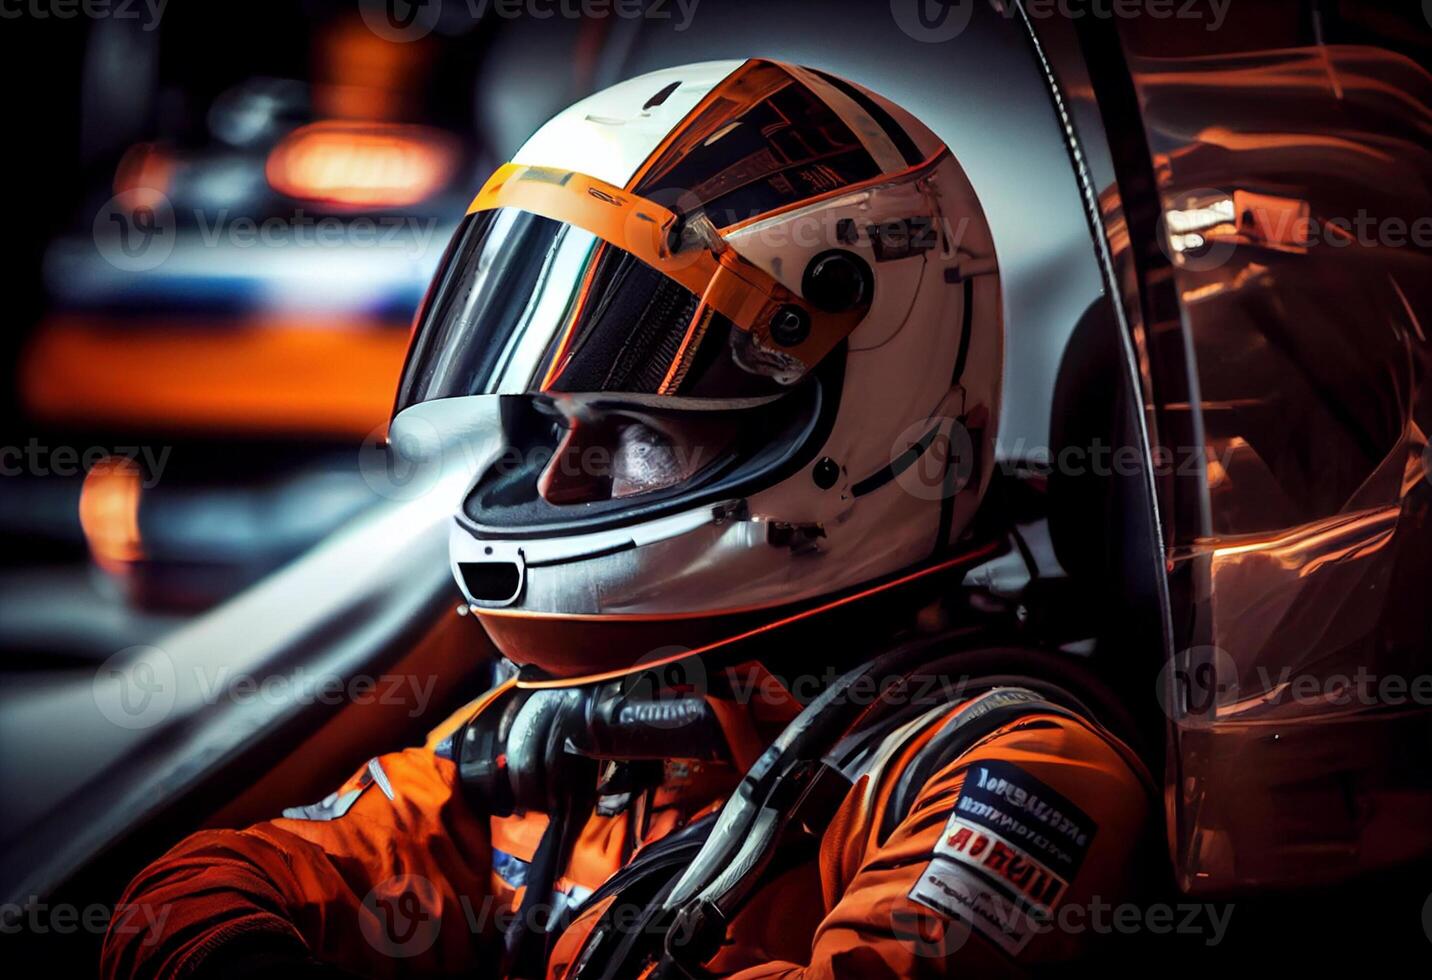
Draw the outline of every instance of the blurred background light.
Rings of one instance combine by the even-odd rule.
[[[265,170],[271,187],[293,198],[353,208],[405,207],[427,200],[444,187],[455,169],[457,157],[455,140],[431,128],[391,124],[357,124],[338,122],[323,122],[303,127],[284,138],[269,156]]]
[[[91,554],[97,565],[108,572],[122,575],[127,565],[144,557],[138,517],[141,493],[141,476],[137,462],[122,456],[109,456],[95,464],[84,479],[79,502],[79,518]]]

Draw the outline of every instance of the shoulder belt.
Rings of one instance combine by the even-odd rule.
[[[1152,779],[1135,754],[1093,720],[1092,715],[1073,695],[1053,685],[1027,677],[990,677],[957,690],[909,696],[931,688],[918,681],[933,676],[958,656],[930,658],[932,642],[918,642],[881,656],[843,675],[810,704],[753,765],[680,875],[653,895],[654,908],[642,925],[648,929],[668,922],[658,976],[699,976],[724,939],[729,922],[759,886],[777,857],[794,838],[818,835],[862,771],[861,764],[890,731],[917,718],[964,702],[902,772],[878,833],[883,842],[907,815],[923,785],[932,775],[1001,728],[1026,716],[1052,715],[1076,721],[1102,737],[1121,754],[1152,796],[1157,794]],[[622,954],[603,957],[601,972],[578,970],[578,976],[622,977],[634,963]],[[624,951],[631,956],[638,944],[624,942]]]

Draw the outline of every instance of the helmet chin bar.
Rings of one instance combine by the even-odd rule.
[[[506,540],[480,540],[461,515],[456,518],[450,532],[449,554],[454,575],[466,599],[475,609],[510,607],[523,597],[529,567],[555,565],[608,555],[688,534],[700,528],[721,525],[744,510],[744,501],[731,500],[702,507],[651,522],[587,534],[518,541]]]
[[[875,581],[810,598],[789,598],[757,607],[716,609],[687,615],[649,614],[581,616],[477,609],[485,629],[505,658],[521,667],[519,688],[559,688],[611,680],[679,663],[686,664],[685,677],[704,670],[702,657],[742,650],[738,657],[754,651],[764,639],[790,652],[788,630],[805,624],[851,636],[882,620],[888,613],[912,611],[919,596],[932,597],[970,568],[993,555],[1002,545],[997,541],[975,542],[946,558]],[[671,645],[673,620],[679,620],[683,645]],[[555,659],[552,650],[568,651]]]

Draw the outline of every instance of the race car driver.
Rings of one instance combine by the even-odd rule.
[[[1016,971],[1086,953],[1078,910],[1134,893],[1154,806],[1144,765],[1107,725],[1112,708],[1098,683],[1049,653],[982,648],[968,630],[941,628],[922,612],[993,548],[970,525],[991,478],[1003,345],[997,260],[977,195],[945,144],[904,109],[851,82],[810,68],[753,59],[673,68],[616,85],[555,117],[482,187],[426,298],[399,392],[393,429],[486,417],[497,438],[453,520],[450,552],[458,586],[513,672],[413,749],[372,759],[326,799],[247,829],[195,833],[137,876],[123,899],[167,910],[150,932],[111,931],[102,958],[106,977],[247,976],[268,966],[287,975],[904,977]]]

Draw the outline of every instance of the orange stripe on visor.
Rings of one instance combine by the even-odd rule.
[[[724,316],[749,339],[749,350],[737,353],[737,360],[744,369],[789,384],[800,378],[849,335],[865,314],[864,307],[833,314],[815,308],[730,247],[703,214],[687,219],[650,200],[579,172],[509,163],[496,170],[472,203],[468,213],[512,208],[577,227],[622,250],[700,297],[702,305]]]

